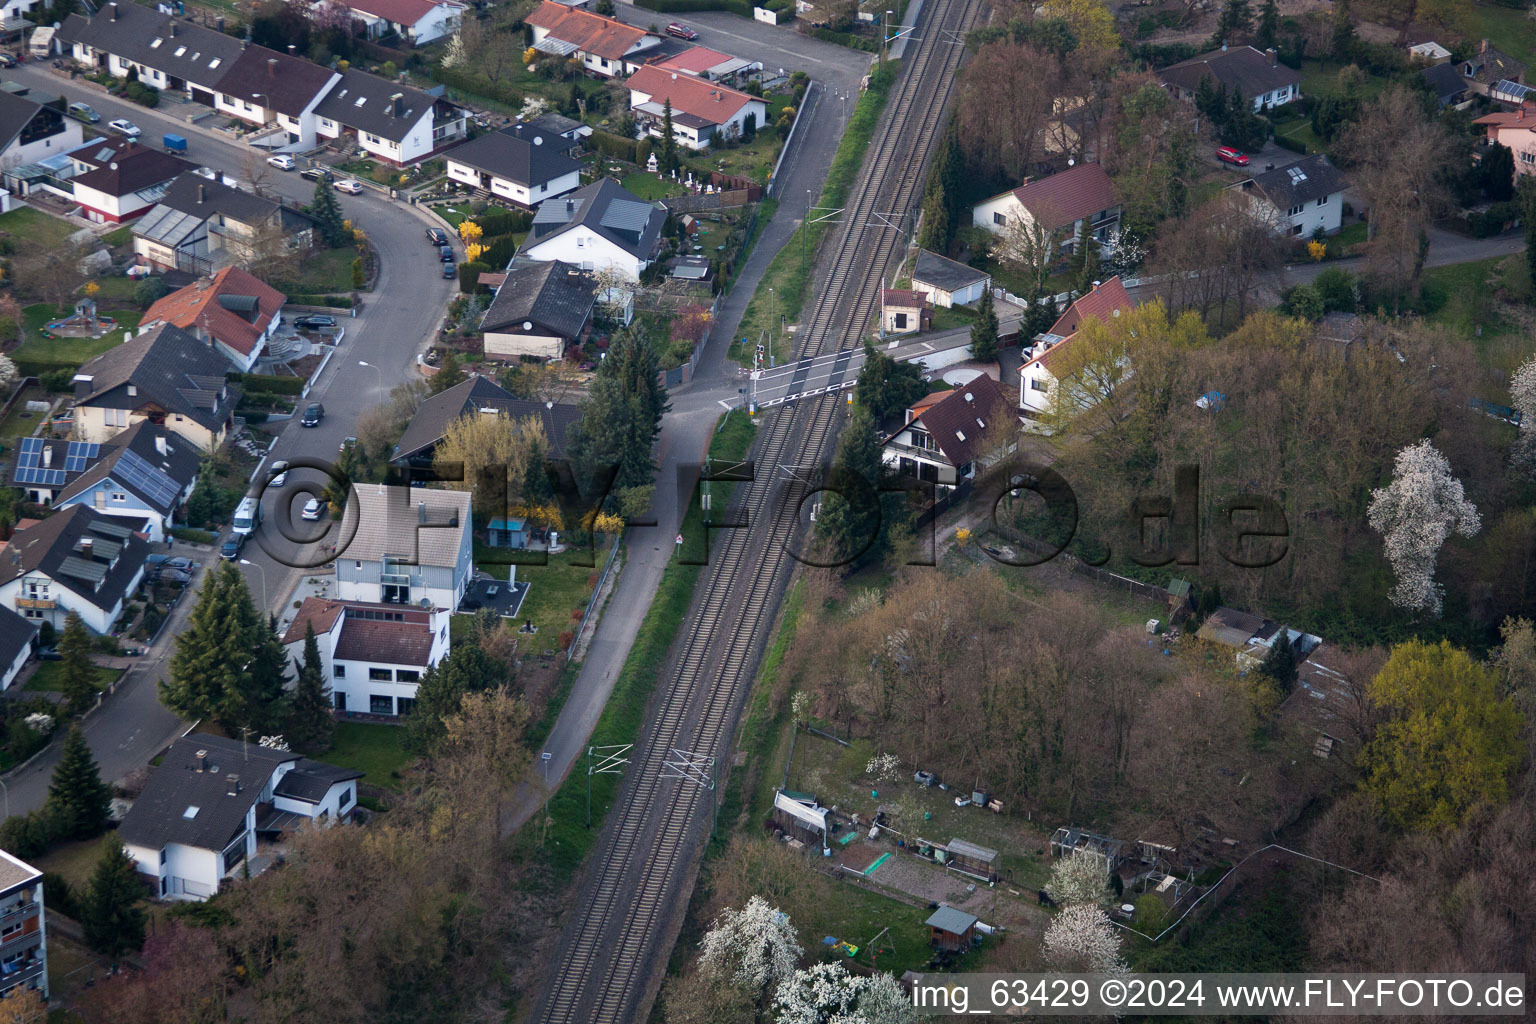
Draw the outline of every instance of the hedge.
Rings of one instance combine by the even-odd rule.
[[[491,265],[481,261],[462,263],[458,268],[460,291],[464,294],[486,293],[488,289],[484,286],[479,284],[479,274],[491,272]]]
[[[229,375],[229,379],[235,381],[246,395],[259,393],[291,395],[297,395],[301,393],[306,382],[300,378],[274,376],[250,373]]]
[[[525,211],[493,209],[471,219],[482,228],[484,238],[495,238],[499,236],[517,233],[524,233],[531,229],[533,213]]]
[[[517,250],[518,239],[511,235],[504,235],[493,239],[481,241],[486,248],[479,258],[479,262],[484,264],[491,268],[504,268],[510,263]]]
[[[878,52],[878,42],[846,32],[838,32],[824,28],[811,28],[809,34],[818,39],[835,44],[868,52]]]
[[[1307,154],[1307,147],[1301,142],[1276,133],[1273,137],[1273,140],[1276,145],[1282,148],[1305,155]]]
[[[730,12],[746,18],[753,18],[753,4],[744,0],[634,0],[634,6],[664,13],[682,13],[721,10]]]
[[[70,362],[52,362],[44,360],[28,359],[13,360],[21,377],[35,376],[40,378],[48,374],[66,370],[72,378],[81,364]]]
[[[354,305],[351,297],[343,295],[291,294],[287,296],[287,304],[309,306],[343,308],[350,308]]]
[[[588,141],[591,147],[611,157],[615,157],[632,162],[636,162],[637,151],[636,140],[630,139],[600,130],[594,130]]]

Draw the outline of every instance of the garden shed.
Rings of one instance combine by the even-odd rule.
[[[976,916],[949,906],[942,906],[927,919],[926,923],[930,930],[930,944],[941,950],[964,951],[969,949],[975,937],[975,931],[978,920]]]

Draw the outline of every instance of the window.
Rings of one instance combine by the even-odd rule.
[[[369,698],[370,704],[370,713],[382,715],[394,715],[394,701],[392,696],[371,694]]]
[[[1304,211],[1304,205],[1305,204],[1291,207],[1288,211],[1288,215],[1293,217],[1302,214]]]
[[[1536,154],[1529,152],[1521,152],[1519,155],[1522,162],[1529,164],[1536,163]]]
[[[344,711],[347,709],[347,697],[345,692],[333,691],[334,705],[337,710]]]
[[[1319,208],[1325,207],[1328,201],[1328,197],[1322,197],[1316,200],[1316,206]]]
[[[415,702],[414,698],[408,698],[402,697],[397,699],[397,713],[402,716],[408,715],[413,711]]]
[[[415,683],[419,681],[420,675],[417,670],[396,670],[395,676],[396,682],[411,683]]]
[[[127,495],[123,492],[112,492],[111,496],[111,500],[116,503],[123,503],[127,501]]]
[[[579,235],[576,240],[578,247],[584,247],[585,238]]]
[[[345,678],[345,666],[341,664],[333,664],[333,678]]]
[[[353,789],[349,787],[340,794],[338,802],[338,806],[340,810],[344,810],[351,806],[354,796]]]
[[[1303,232],[1303,225],[1297,224],[1293,229],[1293,235],[1300,236]]]
[[[386,668],[369,667],[369,681],[392,681],[393,678],[391,670]]]
[[[540,188],[541,193],[548,191],[548,182],[544,183],[541,183]]]
[[[1030,386],[1031,390],[1045,393],[1048,389],[1047,383],[1041,378],[1033,376],[1030,380]]]
[[[1006,224],[1006,216],[1000,212],[994,212],[992,216],[994,224],[1001,226]]]

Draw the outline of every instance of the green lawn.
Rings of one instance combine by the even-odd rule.
[[[1364,222],[1357,221],[1342,228],[1333,238],[1341,246],[1346,248],[1367,241],[1368,225]]]
[[[1536,23],[1530,18],[1528,9],[1507,7],[1493,4],[1474,4],[1471,13],[1471,18],[1477,29],[1473,39],[1487,38],[1496,47],[1513,57],[1529,65],[1536,65]]]
[[[41,856],[32,859],[33,865],[43,872],[51,872],[62,875],[74,893],[82,895],[102,851],[102,841],[99,837],[94,839],[65,841],[54,846]]]
[[[652,201],[686,194],[687,189],[681,184],[645,171],[629,174],[621,181],[623,187],[643,199]]]
[[[1308,118],[1299,118],[1294,120],[1280,123],[1275,126],[1275,135],[1305,145],[1308,155],[1325,151],[1328,144],[1313,132]]]
[[[27,692],[62,692],[62,683],[63,661],[43,661],[23,688]],[[103,690],[121,675],[123,670],[97,666],[96,686],[98,690]]]
[[[134,223],[127,223],[101,236],[104,243],[108,246],[114,248],[131,242]]]
[[[507,579],[509,568],[505,558],[516,557],[518,581],[531,585],[515,624],[519,627],[527,619],[540,631],[532,639],[524,638],[523,651],[536,653],[556,647],[560,632],[574,631],[579,620],[575,610],[584,607],[590,595],[592,578],[599,573],[611,542],[599,537],[595,557],[598,567],[575,565],[578,558],[586,559],[591,553],[573,548],[548,556],[548,564],[536,564],[544,555],[539,552],[515,552],[505,549],[491,549],[477,542],[475,546],[476,567],[501,579]],[[455,616],[450,624],[456,635],[473,624],[470,616]]]
[[[103,308],[112,304],[136,304],[135,292],[140,282],[123,275],[99,278],[95,280],[98,290],[95,296],[99,307]]]
[[[457,207],[441,205],[432,207],[432,212],[445,221],[456,232],[458,225],[470,216],[467,210],[462,210]]]
[[[48,215],[30,207],[20,207],[0,216],[0,236],[24,241],[28,243],[54,247],[62,245],[69,236],[80,229],[65,220]]]
[[[63,366],[81,364],[122,342],[139,324],[143,314],[136,310],[102,310],[103,314],[117,320],[120,328],[98,339],[86,338],[44,338],[42,332],[45,324],[61,315],[58,308],[48,303],[38,303],[23,308],[25,340],[11,355],[14,360]]]
[[[15,438],[30,435],[40,421],[39,415],[27,412],[25,408],[27,401],[47,400],[47,393],[40,387],[27,388],[22,398],[4,420],[0,420],[0,447],[9,448],[13,445]]]
[[[937,307],[933,310],[932,329],[938,331],[961,327],[969,327],[977,320],[976,310],[960,306],[948,307]]]
[[[405,730],[400,726],[352,722],[338,722],[335,727],[331,748],[321,755],[322,761],[340,767],[364,771],[363,784],[392,789],[400,789],[399,773],[412,762],[413,758],[404,748]]]
[[[337,248],[320,250],[311,254],[298,269],[294,279],[273,283],[277,289],[291,294],[346,294],[353,291],[351,267],[358,254],[350,245]]]
[[[1344,65],[1334,60],[1314,59],[1304,59],[1301,67],[1303,95],[1318,98],[1324,96],[1341,96],[1337,78],[1339,72]],[[1373,98],[1383,92],[1390,83],[1387,78],[1368,74],[1358,94],[1365,100]]]

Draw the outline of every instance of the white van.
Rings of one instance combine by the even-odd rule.
[[[261,519],[261,508],[257,499],[251,496],[247,496],[241,500],[234,514],[232,526],[232,533],[239,535],[251,535]]]

